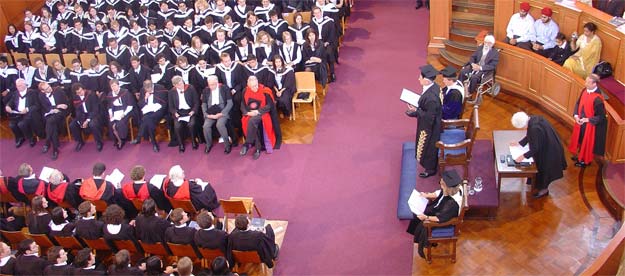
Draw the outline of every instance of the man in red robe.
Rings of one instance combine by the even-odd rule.
[[[83,180],[79,192],[80,196],[85,200],[91,201],[102,200],[106,201],[109,204],[115,204],[114,200],[115,188],[113,184],[108,181],[104,180],[104,173],[106,169],[105,164],[101,163],[97,163],[93,166],[92,173],[93,177]]]
[[[210,183],[207,183],[203,186],[192,180],[186,179],[184,171],[179,165],[174,165],[169,171],[168,178],[165,178],[162,185],[163,192],[166,198],[176,200],[190,200],[196,210],[204,209],[208,211],[212,211],[220,206],[217,198],[216,193]]]
[[[279,130],[279,125],[276,120],[272,117],[272,110],[275,110],[274,105],[274,101],[271,89],[264,86],[258,83],[258,79],[254,76],[249,76],[246,89],[244,90],[243,101],[241,107],[242,115],[242,125],[244,134],[246,137],[246,142],[241,149],[240,154],[242,156],[246,155],[250,146],[254,145],[256,149],[252,159],[256,160],[260,157],[260,153],[263,146],[268,153],[272,153],[273,148],[279,148],[279,138],[277,134]]]
[[[152,198],[155,202],[159,209],[168,212],[172,209],[170,203],[165,197],[162,190],[155,186],[145,181],[145,168],[139,165],[134,167],[133,167],[130,173],[130,177],[132,181],[123,185],[121,189],[121,192],[124,197],[130,201],[137,199],[144,201],[149,198]]]
[[[573,130],[570,143],[568,149],[575,155],[571,158],[576,162],[575,166],[584,168],[589,165],[594,158],[594,155],[603,156],[605,152],[605,148],[607,125],[606,113],[604,103],[604,98],[598,87],[599,76],[592,74],[586,78],[585,83],[586,88],[582,91],[580,96],[575,105],[574,114],[575,124]]]

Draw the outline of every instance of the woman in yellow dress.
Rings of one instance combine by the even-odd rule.
[[[594,66],[599,62],[601,53],[602,43],[600,39],[596,34],[597,26],[593,23],[589,22],[584,25],[584,34],[576,39],[576,35],[572,36],[571,50],[576,52],[566,60],[563,66],[578,75],[582,78],[586,78],[591,73]]]

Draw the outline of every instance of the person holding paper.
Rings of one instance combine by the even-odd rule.
[[[115,138],[115,145],[118,150],[121,150],[125,144],[128,137],[129,129],[129,125],[128,121],[131,117],[131,113],[133,109],[134,101],[132,94],[125,89],[120,88],[119,81],[115,79],[111,79],[109,82],[111,90],[110,94],[107,98],[108,106],[109,130],[111,137]]]
[[[440,223],[446,222],[458,216],[460,213],[463,198],[461,186],[462,179],[455,170],[443,171],[440,183],[441,189],[435,191],[430,193],[421,193],[421,196],[430,200],[422,214],[415,214],[408,227],[407,232],[414,235],[414,242],[419,244],[418,248],[418,252],[421,257],[425,258],[423,249],[427,244],[427,230],[423,225],[423,221],[441,222]]]
[[[191,143],[194,150],[198,148],[198,144],[196,140],[197,135],[195,126],[196,122],[196,118],[195,116],[199,110],[200,102],[198,94],[193,86],[184,83],[183,78],[179,76],[175,76],[171,80],[174,87],[169,92],[168,99],[169,103],[169,111],[174,120],[174,131],[179,143],[179,152],[181,153],[185,151],[183,135],[184,128],[187,128],[191,134]]]
[[[186,179],[184,171],[179,165],[174,165],[169,171],[168,178],[165,178],[162,185],[162,189],[165,195],[168,199],[183,200],[190,200],[196,209],[197,210],[205,209],[206,210],[211,211],[219,207],[219,203],[215,191],[209,182],[204,188],[195,181]]]
[[[103,200],[107,202],[107,204],[114,204],[115,186],[110,182],[104,179],[106,167],[104,163],[97,163],[93,166],[92,173],[92,177],[83,180],[79,191],[80,196],[85,200],[93,201],[94,200]]]
[[[533,157],[538,171],[534,185],[537,191],[533,196],[537,198],[543,197],[549,194],[548,187],[550,183],[563,177],[563,172],[567,167],[563,146],[561,141],[556,131],[544,117],[536,115],[529,116],[524,112],[517,112],[512,116],[511,121],[513,126],[520,129],[525,128],[528,130],[526,136],[518,142],[512,142],[511,146],[524,146],[529,144],[529,150],[516,158],[515,162],[520,162],[524,159]]]
[[[123,196],[130,201],[137,199],[144,201],[151,197],[155,201],[160,210],[163,210],[167,212],[172,208],[170,203],[165,197],[162,191],[158,187],[151,185],[145,181],[145,167],[138,165],[133,167],[130,173],[131,182],[126,183],[122,186],[121,191]]]
[[[84,145],[83,133],[87,134],[90,132],[92,133],[96,142],[96,148],[99,153],[102,149],[103,145],[102,138],[102,130],[100,104],[98,97],[92,92],[85,89],[81,83],[74,83],[72,86],[72,91],[75,96],[73,98],[73,103],[76,116],[70,123],[70,131],[73,138],[77,143],[74,151],[80,151]]]
[[[68,100],[63,89],[58,87],[54,89],[46,82],[41,82],[38,87],[41,92],[39,95],[39,104],[44,118],[45,124],[46,142],[43,147],[42,152],[47,153],[51,145],[52,148],[52,153],[51,157],[55,161],[58,157],[59,140],[58,137],[60,128],[64,121],[68,113]]]
[[[156,140],[156,128],[161,120],[167,115],[167,91],[162,85],[154,84],[151,80],[147,79],[143,82],[143,86],[140,90],[138,101],[138,106],[141,110],[142,117],[137,136],[130,144],[139,144],[142,138],[148,137],[148,138],[152,143],[154,152],[159,152],[160,150],[158,143]]]
[[[603,92],[598,88],[599,76],[592,74],[586,78],[585,84],[586,88],[581,93],[574,107],[574,119],[576,123],[573,128],[568,150],[575,155],[571,158],[576,161],[575,166],[584,168],[590,164],[595,155],[602,156],[605,154],[607,123]]]
[[[435,145],[440,139],[442,110],[441,110],[440,88],[434,81],[438,73],[431,65],[421,66],[421,74],[418,79],[423,88],[423,92],[416,107],[409,104],[406,113],[409,117],[416,117],[418,122],[416,138],[415,156],[425,171],[419,174],[420,177],[425,178],[433,175],[437,172],[438,162],[438,150]]]

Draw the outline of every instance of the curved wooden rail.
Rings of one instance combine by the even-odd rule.
[[[580,275],[584,276],[597,275],[617,275],[624,254],[625,248],[625,227],[621,227],[620,229],[614,237],[608,244],[601,254],[597,257],[591,265],[583,271]]]
[[[574,123],[572,115],[576,101],[584,87],[584,80],[553,62],[532,52],[501,42],[497,42],[496,47],[500,48],[500,58],[496,74],[496,78],[504,90],[514,95],[526,98],[538,104],[566,124],[572,127]],[[608,133],[606,149],[606,158],[613,162],[625,162],[625,112],[622,104],[613,96],[605,104],[608,117]]]

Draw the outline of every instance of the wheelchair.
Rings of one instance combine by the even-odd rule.
[[[501,85],[496,82],[495,75],[494,71],[491,73],[483,75],[479,84],[471,98],[466,100],[466,102],[472,105],[481,105],[483,98],[483,94],[490,94],[493,98],[498,95],[501,89]],[[469,87],[469,83],[471,78],[473,74],[476,74],[476,72],[470,72],[464,82],[465,91],[465,95],[470,95]],[[477,74],[482,74],[481,72],[477,72]]]

